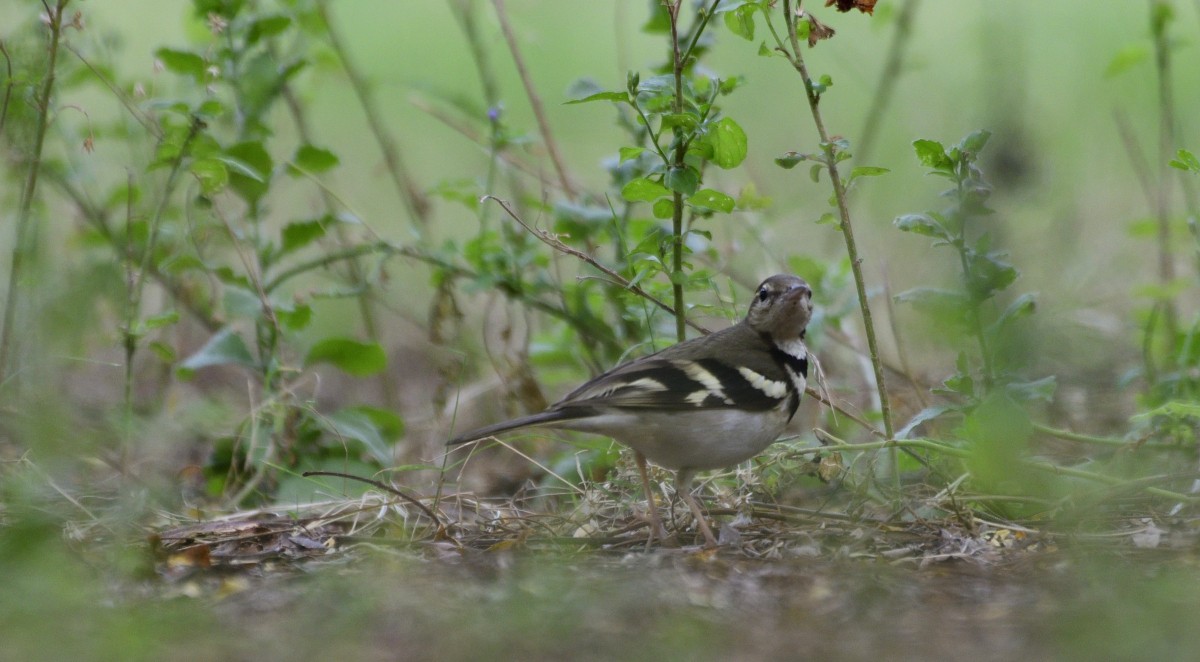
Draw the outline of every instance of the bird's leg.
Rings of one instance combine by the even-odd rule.
[[[653,540],[657,537],[665,546],[667,542],[666,533],[660,518],[649,479],[646,458],[641,452],[635,450],[635,458],[643,487],[647,500],[647,505],[651,522],[651,530],[647,542],[647,551],[651,547]]]
[[[719,546],[706,520],[706,516],[691,493],[691,485],[695,474],[694,470],[685,468],[678,470],[676,480],[676,491],[682,497],[689,507],[706,542],[705,547],[710,549]]]

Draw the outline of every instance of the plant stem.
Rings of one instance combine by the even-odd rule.
[[[872,98],[854,155],[856,162],[862,163],[867,160],[873,148],[881,124],[900,76],[904,57],[904,49],[911,35],[911,26],[920,0],[905,0],[896,15],[895,27],[882,70]]]
[[[857,444],[851,444],[822,431],[822,437],[833,443],[821,447],[797,450],[797,454],[819,453],[824,450],[852,451],[856,452],[889,448],[903,448],[927,450],[967,460],[973,452],[925,439],[890,440]],[[1041,472],[1071,477],[1117,486],[1123,486],[1131,482],[1122,478],[1070,467],[1059,466],[1049,462],[1027,458],[1017,460],[1023,465]],[[1191,503],[1198,501],[1197,497],[1155,487],[1144,487],[1144,492],[1166,498]]]
[[[402,159],[395,141],[386,128],[385,122],[376,109],[370,87],[351,60],[340,34],[335,28],[329,15],[327,4],[328,0],[317,0],[316,8],[324,24],[330,43],[342,66],[367,119],[369,127],[380,147],[385,164],[398,194],[414,222],[414,227],[419,236],[423,231],[423,227],[427,223],[430,207],[428,200],[410,174]]]
[[[1155,52],[1159,108],[1159,132],[1158,181],[1156,203],[1158,253],[1158,268],[1160,284],[1168,289],[1175,278],[1174,262],[1171,252],[1170,210],[1171,180],[1168,163],[1172,156],[1175,137],[1173,90],[1171,83],[1171,46],[1166,32],[1171,20],[1169,16],[1170,5],[1162,0],[1150,0],[1152,34]],[[1165,331],[1167,339],[1166,350],[1169,355],[1174,352],[1178,330],[1178,314],[1174,298],[1162,300]]]
[[[57,58],[63,25],[62,20],[65,7],[70,0],[58,0],[56,7],[51,10],[47,5],[48,25],[50,35],[45,76],[35,99],[37,114],[34,141],[29,156],[28,169],[20,197],[17,223],[10,264],[9,286],[0,329],[0,385],[4,385],[12,374],[10,370],[10,357],[15,355],[14,349],[15,339],[13,335],[20,284],[24,274],[24,263],[27,258],[32,258],[34,247],[30,245],[32,207],[36,192],[42,160],[42,154],[49,121],[51,97],[55,81]]]
[[[813,88],[813,82],[804,61],[796,30],[797,18],[792,10],[790,0],[784,0],[784,9],[791,49],[781,48],[802,79],[806,96],[818,135],[834,192],[840,220],[839,226],[842,232],[855,283],[877,389],[885,432],[889,439],[895,436],[884,372],[873,322],[862,269],[862,260],[859,256],[849,213],[845,189],[836,162],[836,147],[829,137],[819,107],[819,98]]]
[[[672,215],[673,241],[671,278],[675,315],[677,340],[681,342],[686,339],[686,314],[684,296],[682,264],[683,250],[683,195],[678,191],[673,191],[673,208]],[[670,25],[674,87],[673,111],[678,114],[683,112],[683,98],[682,79],[684,64],[680,50],[678,27],[678,15],[683,0],[677,0],[667,6],[670,19]],[[686,147],[682,138],[682,127],[675,126],[674,137],[675,148],[671,167],[676,170],[685,168]]]
[[[563,190],[569,199],[575,198],[577,194],[567,172],[556,141],[553,137],[543,106],[530,77],[507,16],[503,0],[493,0],[493,2],[503,35],[508,46],[536,120],[543,141],[549,154]]]

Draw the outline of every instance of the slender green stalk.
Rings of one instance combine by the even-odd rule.
[[[375,307],[374,291],[369,287],[363,267],[357,260],[348,260],[347,265],[347,274],[357,294],[356,299],[365,334],[371,342],[381,343]],[[304,143],[313,144],[312,133],[304,106],[296,96],[290,84],[284,81],[281,91],[281,95],[290,111],[299,136]],[[393,371],[386,370],[379,373],[377,378],[383,397],[384,404],[391,408],[398,407],[398,390]],[[326,185],[319,185],[319,190],[323,205],[327,213],[334,214],[338,208],[337,199]],[[352,244],[344,224],[339,223],[335,225],[336,240],[343,246]]]
[[[503,35],[508,46],[539,128],[541,136],[564,192],[569,199],[575,198],[577,194],[569,176],[556,141],[553,136],[540,99],[530,77],[514,33],[509,23],[503,0],[493,0],[493,2]]]
[[[0,385],[5,384],[12,375],[10,363],[16,341],[13,335],[20,284],[24,274],[25,260],[32,257],[33,248],[30,244],[32,228],[32,209],[42,162],[42,154],[51,111],[51,101],[56,75],[56,66],[63,26],[63,14],[69,0],[59,0],[54,9],[47,8],[50,41],[48,46],[45,76],[34,100],[37,110],[34,141],[29,154],[28,169],[21,193],[16,229],[10,264],[9,286],[0,329]]]
[[[1175,268],[1171,249],[1170,206],[1172,177],[1168,171],[1168,163],[1173,155],[1176,136],[1174,112],[1173,89],[1171,81],[1171,47],[1167,33],[1173,10],[1172,4],[1164,0],[1150,0],[1151,30],[1154,45],[1159,107],[1159,152],[1158,156],[1156,209],[1158,253],[1158,269],[1159,281],[1164,288],[1168,288],[1175,278]],[[1162,300],[1164,330],[1167,339],[1166,350],[1169,355],[1174,352],[1179,329],[1178,312],[1174,298]]]
[[[797,454],[819,453],[826,450],[849,451],[857,452],[889,448],[894,449],[902,448],[927,450],[949,456],[964,459],[971,457],[971,451],[950,446],[935,441],[923,439],[895,439],[857,444],[851,444],[822,431],[821,437],[829,442],[827,446],[797,450]],[[1027,458],[1019,459],[1021,464],[1040,472],[1077,478],[1115,486],[1125,486],[1131,482],[1125,479],[1076,468],[1059,466],[1049,462]],[[1192,503],[1200,502],[1200,497],[1188,495],[1155,487],[1143,487],[1145,492],[1153,495],[1183,502]]]
[[[414,227],[418,235],[423,234],[423,226],[427,223],[430,210],[429,202],[417,183],[411,176],[401,156],[397,145],[376,108],[370,87],[351,59],[340,32],[335,28],[328,11],[328,0],[317,0],[316,8],[322,19],[330,44],[343,68],[368,122],[369,127],[380,147],[385,164],[399,197],[414,221]]]
[[[671,276],[677,339],[682,342],[686,337],[686,314],[684,296],[682,263],[683,251],[683,195],[678,191],[673,191],[673,205],[672,220],[673,236]],[[680,49],[678,27],[678,16],[682,0],[668,4],[672,45],[672,67],[674,79],[674,92],[673,111],[678,114],[683,112],[683,77],[684,63]],[[684,161],[686,150],[682,135],[682,128],[677,126],[674,130],[675,149],[672,158],[672,168],[686,168]]]
[[[819,100],[803,57],[796,26],[798,19],[792,9],[790,0],[784,0],[784,11],[787,24],[790,48],[779,42],[779,49],[786,57],[801,77],[813,120],[819,136],[821,147],[836,201],[843,238],[855,283],[878,395],[885,433],[890,438],[894,437],[894,428],[884,371],[862,270],[862,260],[859,256],[848,207],[845,187],[837,167],[836,156],[836,147],[830,139],[819,106]],[[898,465],[894,462],[896,475],[898,481]],[[780,41],[772,26],[771,31]]]
[[[911,35],[911,28],[919,0],[904,0],[895,17],[895,26],[878,82],[874,89],[874,94],[870,103],[854,156],[857,163],[865,163],[873,149],[878,132],[899,79],[904,59],[904,50],[908,43]]]

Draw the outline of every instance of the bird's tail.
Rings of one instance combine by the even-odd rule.
[[[543,426],[575,418],[573,414],[559,410],[549,410],[527,416],[478,428],[459,435],[449,440],[446,445],[451,446],[478,440],[520,428]]]

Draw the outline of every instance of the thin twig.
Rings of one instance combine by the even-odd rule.
[[[868,108],[854,157],[857,163],[866,162],[874,146],[876,138],[892,96],[900,77],[904,56],[904,49],[911,35],[911,27],[919,0],[905,0],[896,15],[894,30],[874,94]]]
[[[532,235],[555,250],[581,260],[606,274],[614,283],[645,299],[671,315],[676,315],[676,309],[638,286],[589,255],[565,244],[553,234],[543,230],[531,227],[512,210],[506,201],[491,195],[485,195],[480,201],[492,201],[496,203],[515,221]],[[699,332],[706,334],[711,333],[709,329],[687,318],[686,324]]]
[[[1161,0],[1151,0],[1149,4],[1151,17],[1151,29],[1155,52],[1155,67],[1158,81],[1159,121],[1159,146],[1155,213],[1157,221],[1158,259],[1158,268],[1160,284],[1167,289],[1175,278],[1170,222],[1171,177],[1168,164],[1173,155],[1176,134],[1174,113],[1173,88],[1171,78],[1171,46],[1166,32],[1171,20],[1168,13],[1159,10],[1165,3]],[[1172,354],[1176,346],[1179,323],[1174,297],[1162,300],[1167,352]]]
[[[844,242],[854,278],[876,383],[885,433],[890,438],[894,437],[894,428],[884,372],[866,290],[865,279],[853,232],[845,190],[836,162],[835,146],[826,129],[819,105],[819,100],[804,61],[796,29],[797,17],[793,11],[790,0],[784,0],[784,10],[791,49],[779,42],[778,46],[801,77],[813,120],[819,136],[822,150],[836,200]]]
[[[371,88],[350,58],[341,35],[335,27],[328,12],[328,0],[318,0],[315,5],[325,27],[330,44],[342,66],[367,119],[369,127],[381,150],[384,161],[398,195],[407,209],[419,234],[427,222],[430,209],[429,201],[409,172],[401,156],[395,140],[386,128],[386,124],[376,108]]]
[[[362,482],[394,495],[415,506],[434,522],[439,530],[439,536],[445,533],[445,526],[437,515],[419,500],[398,489],[379,481],[363,477],[345,473],[329,471],[305,471],[300,475],[304,477],[325,476],[342,478]]]
[[[569,199],[574,199],[578,194],[569,177],[557,144],[551,131],[542,103],[530,76],[519,48],[516,37],[510,25],[503,0],[492,0],[501,29],[529,101],[543,141],[551,160],[563,190]]]
[[[24,263],[27,257],[32,257],[33,249],[31,245],[32,208],[42,163],[42,154],[51,111],[51,98],[56,77],[56,64],[63,27],[63,11],[70,0],[58,0],[55,10],[45,5],[48,16],[49,41],[45,76],[34,100],[37,112],[33,144],[28,155],[28,168],[21,192],[16,231],[11,254],[8,287],[0,330],[0,385],[5,384],[10,376],[10,355],[15,355],[13,331],[20,292],[19,288],[24,276]]]

